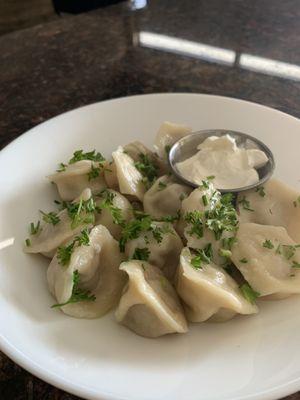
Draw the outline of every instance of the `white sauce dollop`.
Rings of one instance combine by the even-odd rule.
[[[214,186],[219,189],[229,189],[238,188],[254,184],[259,181],[259,177],[255,168],[259,168],[266,164],[268,160],[267,156],[263,151],[256,149],[246,149],[238,147],[234,138],[228,134],[220,137],[211,136],[204,140],[197,148],[199,151],[193,156],[183,161],[176,164],[177,169],[183,177],[200,185],[208,176],[214,176]]]

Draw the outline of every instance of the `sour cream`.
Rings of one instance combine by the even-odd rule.
[[[266,155],[263,151],[256,149],[247,149],[238,147],[234,138],[228,134],[220,137],[211,136],[204,140],[197,148],[199,151],[193,156],[183,161],[176,164],[177,169],[182,176],[188,180],[200,185],[207,177],[214,176],[214,186],[219,189],[229,189],[238,188],[254,184],[259,181],[259,176],[256,169],[261,167],[267,163],[268,159]]]

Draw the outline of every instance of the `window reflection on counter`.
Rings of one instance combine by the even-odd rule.
[[[141,31],[138,35],[138,43],[143,47],[147,47],[159,50],[162,50],[199,58],[207,61],[216,62],[228,65],[233,65],[235,61],[236,55],[234,51],[221,48],[196,42],[155,33]]]
[[[235,65],[245,69],[260,73],[289,79],[299,81],[300,79],[300,66],[262,57],[244,53],[239,54],[232,50],[209,45],[193,41],[145,31],[140,31],[135,37],[134,44],[144,47],[188,56],[201,59],[207,61],[231,66]]]
[[[250,55],[251,54],[241,54],[239,64],[242,68],[257,72],[280,77],[287,78],[293,80],[300,81],[300,66],[262,57]]]

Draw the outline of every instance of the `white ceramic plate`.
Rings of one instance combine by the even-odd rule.
[[[64,114],[36,127],[12,143],[0,153],[1,186],[0,207],[0,239],[15,237],[15,245],[0,252],[0,348],[16,362],[37,376],[63,389],[88,399],[173,400],[277,399],[300,389],[300,348],[299,343],[300,321],[300,296],[276,302],[261,302],[261,311],[257,316],[236,318],[224,324],[194,324],[188,334],[167,336],[157,339],[145,339],[116,324],[112,314],[97,320],[76,320],[50,308],[54,300],[47,291],[46,276],[47,261],[39,256],[30,256],[22,253],[21,244],[27,233],[28,223],[37,219],[37,209],[51,209],[57,196],[54,189],[44,177],[56,169],[57,164],[68,159],[75,149],[96,149],[108,156],[116,146],[138,138],[150,146],[160,123],[165,120],[187,124],[196,129],[221,128],[237,130],[254,135],[271,147],[277,161],[276,176],[300,189],[300,121],[281,112],[256,104],[222,97],[192,94],[159,94],[124,98],[91,105]]]

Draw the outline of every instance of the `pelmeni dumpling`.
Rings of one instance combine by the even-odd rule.
[[[97,193],[106,187],[103,174],[104,165],[105,164],[88,160],[82,160],[65,166],[63,170],[47,177],[48,179],[56,184],[60,197],[66,201],[71,201],[78,197],[85,188],[90,188],[93,193]]]
[[[230,249],[234,239],[238,224],[237,214],[231,202],[231,196],[227,195],[221,196],[219,192],[215,190],[211,182],[203,182],[203,185],[193,191],[188,198],[183,201],[181,212],[181,219],[177,227],[177,231],[181,233],[183,228],[183,235],[187,242],[187,246],[196,249],[202,249],[209,244],[212,249],[214,263],[220,265],[226,264],[226,259],[230,254]]]
[[[51,258],[53,257],[58,246],[70,239],[75,234],[81,231],[85,227],[93,226],[92,225],[95,219],[94,212],[94,203],[92,197],[91,199],[92,194],[90,189],[85,189],[82,193],[79,198],[73,201],[72,206],[74,212],[71,216],[67,207],[57,213],[53,213],[56,217],[52,223],[42,221],[38,230],[35,234],[31,234],[27,242],[29,245],[24,248],[24,251],[28,253],[41,253],[47,257]]]
[[[161,269],[168,279],[173,279],[178,263],[178,259],[183,245],[180,238],[174,229],[171,223],[153,221],[151,224],[151,230],[142,231],[137,238],[128,241],[125,246],[125,253],[128,258],[132,258],[140,249],[146,249],[148,256],[148,262]]]
[[[241,222],[252,222],[267,225],[282,226],[286,228],[290,237],[298,243],[300,243],[300,193],[279,180],[271,179],[262,187],[239,194],[238,198],[238,202]]]
[[[154,146],[155,150],[159,157],[163,159],[167,159],[168,152],[171,146],[177,141],[188,134],[192,132],[192,129],[186,126],[165,121],[160,127],[157,134],[154,142]]]
[[[49,289],[64,313],[77,318],[95,318],[103,315],[118,302],[122,289],[126,281],[126,276],[123,272],[119,270],[119,265],[123,261],[119,250],[118,243],[104,226],[98,225],[93,228],[88,236],[88,244],[83,243],[76,247],[76,238],[73,252],[67,265],[60,265],[60,260],[57,253],[50,264],[47,273],[47,277]]]
[[[291,294],[300,293],[300,249],[296,244],[289,236],[285,228],[251,223],[241,223],[236,237],[237,241],[232,248],[232,261],[255,291],[259,292],[261,296],[273,295],[274,294],[280,297]]]
[[[179,268],[176,277],[176,289],[184,304],[184,309],[188,320],[192,322],[202,322],[207,320],[214,321],[225,321],[232,318],[236,314],[253,314],[258,312],[257,306],[245,299],[237,283],[221,268],[214,263],[202,264],[200,268],[195,269],[191,263],[193,257],[189,249],[186,247],[181,252]]]
[[[113,160],[114,160],[117,177],[118,179],[119,189],[122,194],[130,195],[136,198],[141,201],[143,200],[143,197],[146,190],[145,186],[143,182],[143,177],[142,175],[135,166],[133,159],[129,155],[125,153],[121,145],[116,151],[112,153]]]
[[[99,193],[97,197],[96,204],[97,213],[95,215],[95,223],[103,225],[107,228],[115,239],[119,240],[121,235],[122,227],[123,224],[128,222],[133,216],[132,207],[129,201],[122,195],[118,192],[110,189],[106,189]]]
[[[120,269],[128,274],[129,278],[128,284],[126,285],[115,314],[117,321],[123,324],[136,333],[142,336],[153,338],[171,333],[184,333],[188,331],[186,320],[178,297],[170,282],[166,279],[158,268],[144,261],[132,260],[121,264]]]
[[[180,211],[181,207],[182,200],[187,197],[192,190],[190,187],[181,184],[177,182],[173,177],[168,175],[164,175],[156,180],[156,181],[149,190],[145,193],[143,203],[145,212],[149,214],[155,218],[161,218],[167,215],[175,216]]]
[[[184,229],[187,225],[187,222],[185,220],[187,213],[195,211],[204,212],[204,211],[213,209],[218,201],[219,201],[221,196],[219,192],[215,189],[211,181],[205,181],[204,184],[195,189],[191,192],[187,198],[183,199],[181,206],[181,217],[177,225],[176,229],[183,238],[184,233]]]

